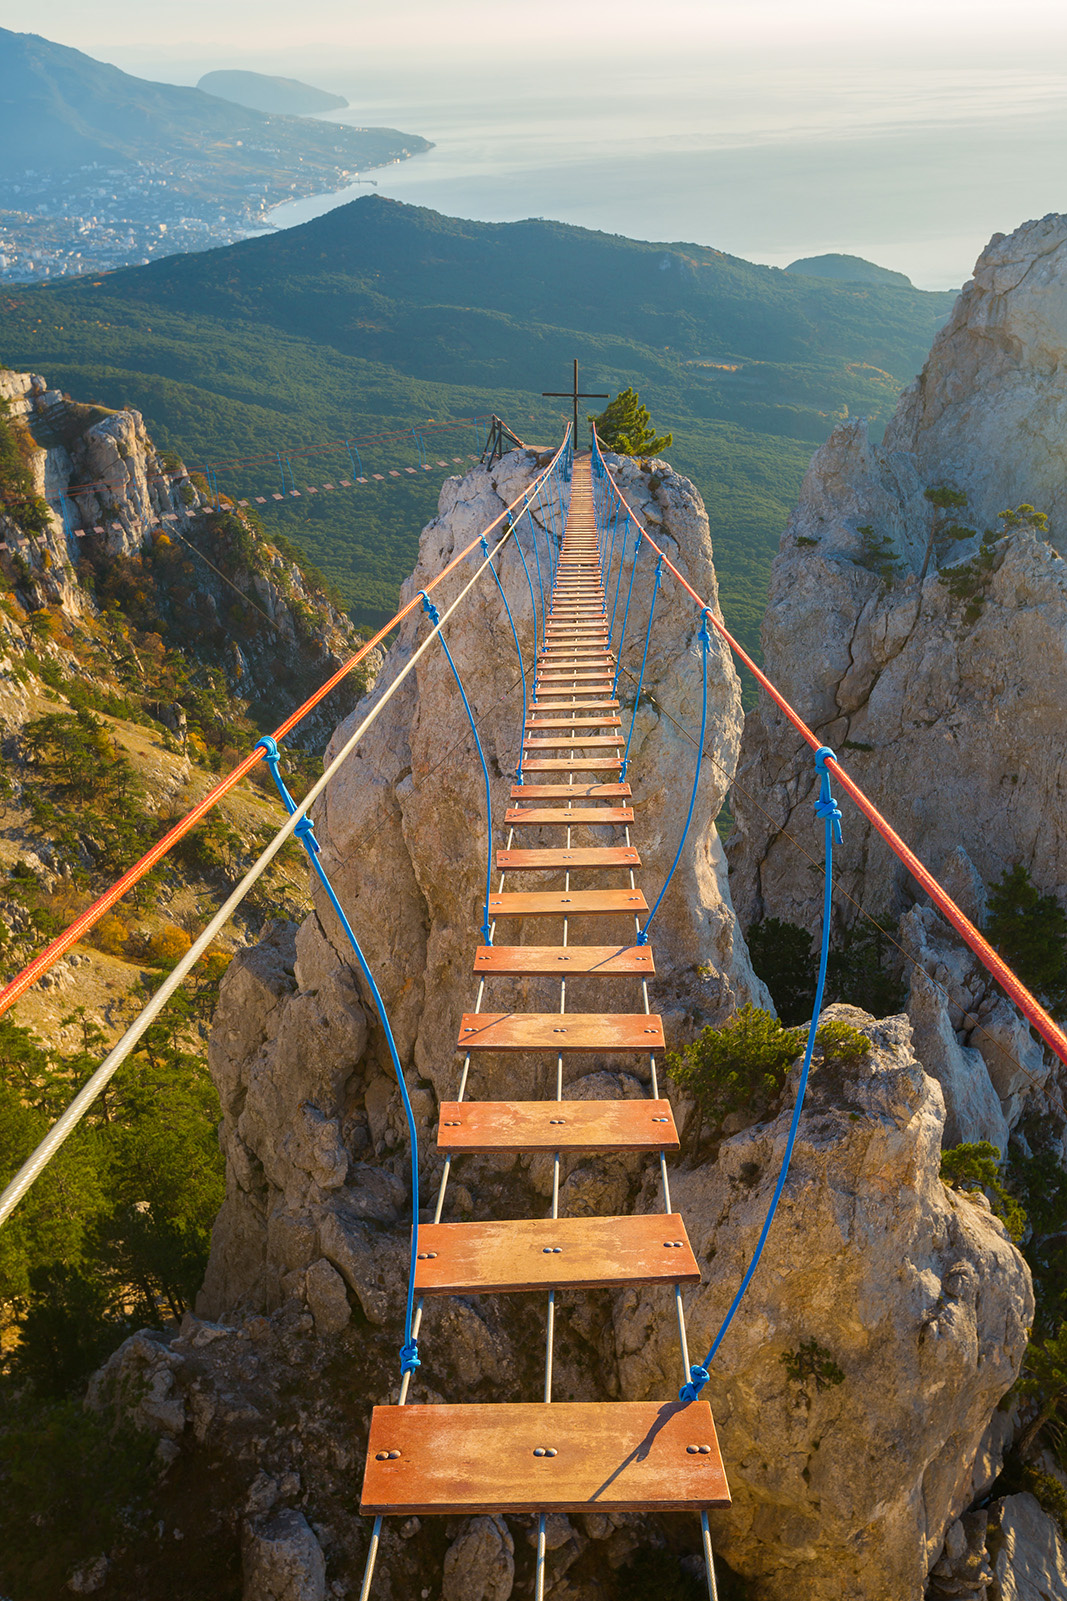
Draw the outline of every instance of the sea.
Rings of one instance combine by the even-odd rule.
[[[392,126],[433,140],[434,149],[383,169],[369,170],[344,191],[283,204],[271,214],[275,227],[296,224],[361,195],[377,193],[460,217],[493,222],[542,217],[645,240],[697,243],[776,267],[828,251],[856,255],[904,273],[920,288],[953,289],[964,283],[989,236],[1067,206],[1067,64],[957,64],[944,59],[879,62],[806,57],[802,73],[789,59],[772,59],[734,54],[726,66],[676,60],[669,75],[615,65],[601,76],[590,67],[524,72],[513,64],[496,74],[359,72],[301,62],[303,76],[347,95],[352,105],[330,117],[356,125]]]

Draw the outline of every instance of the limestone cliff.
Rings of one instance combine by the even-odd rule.
[[[807,1595],[885,1601],[917,1596],[954,1523],[998,1471],[1003,1440],[989,1419],[1018,1369],[1033,1305],[1027,1268],[986,1206],[950,1195],[937,1176],[945,1101],[912,1049],[908,1021],[847,1013],[872,1039],[862,1067],[819,1064],[780,1223],[747,1307],[724,1349],[713,1392],[737,1503],[715,1532],[722,1551],[764,1601],[796,1601],[798,1569]],[[260,1331],[264,1349],[302,1329],[321,1413],[336,1415],[351,1384],[359,1386],[361,1439],[368,1405],[393,1385],[408,1239],[407,1138],[375,1019],[327,907],[296,928],[280,924],[227,973],[212,1039],[212,1068],[222,1096],[228,1183],[199,1314]],[[437,1101],[455,1086],[458,1015],[474,993],[469,971],[484,869],[481,782],[448,666],[430,652],[328,791],[316,820],[325,860],[379,977],[412,1078],[429,1195],[440,1170],[432,1148]],[[713,742],[702,809],[656,942],[660,972],[652,998],[676,1040],[752,995],[760,1001],[724,887],[712,821],[737,748],[738,694],[732,667],[719,653],[712,659]],[[699,1144],[691,1105],[678,1101],[684,1149],[671,1177],[705,1276],[687,1297],[695,1355],[729,1302],[765,1209],[789,1111],[736,1133],[712,1154]],[[560,1399],[671,1394],[681,1376],[667,1297],[632,1291],[563,1297],[555,1390]],[[541,1321],[520,1297],[429,1302],[414,1399],[518,1400],[538,1394]],[[670,860],[687,799],[692,747],[665,714],[692,728],[699,694],[694,615],[666,587],[661,641],[684,641],[683,671],[663,644],[650,653],[650,703],[639,708],[635,779],[646,883],[654,886]],[[421,1593],[451,1601],[503,1601],[529,1584],[529,1519],[450,1521],[444,1559],[429,1527],[389,1529],[380,1572],[385,1597]],[[448,637],[480,722],[499,817],[518,743],[514,647],[494,589],[479,590]],[[549,1593],[573,1601],[614,1596],[612,1573],[636,1550],[668,1552],[664,1529],[646,1518],[552,1518]],[[520,452],[444,486],[439,518],[425,530],[410,595],[534,476],[536,463]],[[633,462],[614,464],[626,491],[699,591],[715,594],[706,526],[693,488],[657,465],[657,489]],[[445,1218],[539,1215],[546,1208],[552,1174],[543,1160],[467,1157],[451,1181]],[[657,1203],[645,1161],[617,1156],[563,1163],[563,1213],[651,1210]],[[360,1561],[367,1531],[335,1513],[336,1481],[325,1442],[304,1453],[300,1515],[327,1506],[326,1576],[343,1585]],[[191,1354],[201,1341],[224,1354],[239,1336],[190,1322],[174,1355],[144,1351],[114,1360],[184,1389],[189,1418],[205,1390],[228,1390],[225,1364],[214,1379]],[[515,1055],[503,1066],[476,1064],[471,1093],[478,1097],[545,1094],[544,1068]],[[569,1096],[641,1094],[640,1072],[602,1061],[571,1071]],[[842,1380],[827,1390],[789,1377],[788,1365],[812,1339],[831,1353]],[[500,571],[528,649],[533,625],[518,557],[505,553]],[[408,622],[386,661],[375,696],[409,658],[423,621]],[[293,1442],[241,1458],[281,1482]],[[267,1513],[249,1512],[249,1551],[275,1540]],[[631,638],[641,641],[649,597],[636,586]]]
[[[984,891],[1010,864],[1022,861],[1043,890],[1060,890],[1067,881],[1067,838],[1062,823],[1063,678],[1067,667],[1067,568],[1058,551],[1067,533],[1062,482],[1048,441],[1061,433],[1063,374],[1067,361],[1067,219],[1053,216],[994,239],[878,446],[860,420],[841,425],[813,458],[774,565],[763,639],[767,672],[969,914],[982,918]],[[1040,1050],[971,960],[930,914],[917,907],[905,922],[903,942],[914,960],[911,1009],[921,1059],[942,1080],[948,1104],[947,1143],[988,1138],[1001,1147],[1049,1075]],[[770,915],[815,928],[821,893],[810,865],[815,777],[810,758],[781,716],[764,704],[748,720],[731,806],[738,826],[730,842],[731,886],[743,927]],[[917,895],[902,866],[847,803],[836,874],[843,890],[891,926]],[[1047,535],[1024,516],[1012,526],[998,514],[1025,501],[1050,515]],[[956,503],[950,513],[936,508],[925,493],[948,490]],[[855,915],[840,902],[837,916],[847,924]]]
[[[401,1216],[406,1199],[406,1130],[376,1021],[363,1052],[366,1024],[346,945],[331,912],[320,903],[287,957],[276,943],[224,991],[215,1029],[213,1065],[223,1098],[230,1179],[203,1298],[212,1315],[278,1304],[285,1274],[308,1267],[312,1251],[348,1262],[349,1279],[371,1317],[365,1275],[351,1256],[368,1237],[367,1223]],[[425,656],[326,792],[316,820],[325,864],[362,940],[386,1001],[402,1060],[413,1065],[425,1149],[431,1152],[437,1100],[454,1093],[460,1014],[474,1004],[473,956],[484,898],[486,837],[484,784],[457,690],[442,651]],[[683,858],[658,916],[656,1004],[675,1038],[761,991],[736,933],[714,824],[741,734],[739,689],[732,663],[718,648],[710,661],[707,775]],[[684,731],[699,729],[699,618],[685,593],[664,586],[632,749],[638,782],[644,884],[655,893],[678,847],[694,748]],[[503,815],[519,749],[521,697],[513,637],[494,585],[489,579],[474,590],[446,636],[475,713],[493,784],[494,829]],[[423,531],[418,568],[401,593],[414,594],[515,497],[537,472],[536,459],[516,450],[497,465],[445,483],[439,516]],[[618,476],[694,586],[714,601],[715,585],[706,517],[692,484],[660,466],[661,487],[650,492],[635,465],[618,462]],[[537,1096],[546,1092],[545,1062],[519,1055],[476,1069],[471,1088],[481,1098]],[[509,543],[500,562],[501,579],[528,659],[533,645],[533,614],[520,556]],[[369,700],[351,714],[358,720],[406,662],[426,625],[419,613],[404,623]],[[499,1163],[475,1159],[460,1181],[480,1194],[480,1208],[501,1197]],[[628,632],[637,671],[652,585],[635,585]],[[587,1182],[589,1208],[608,1181],[582,1169],[568,1180],[567,1205]],[[554,984],[529,985],[527,1010],[558,1005]],[[627,1194],[624,1163],[609,1164],[611,1194]],[[442,610],[466,579],[460,572],[433,597]],[[298,1129],[285,1143],[285,1170],[275,1136],[281,1121]],[[580,1010],[590,987],[575,980],[570,1004]],[[578,1067],[569,1090],[578,1095],[591,1070]],[[346,737],[352,720],[338,728],[331,750]],[[622,580],[625,586],[634,552],[631,539]]]

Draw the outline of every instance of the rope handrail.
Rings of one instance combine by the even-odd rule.
[[[1040,1002],[1018,978],[958,906],[834,756],[826,759],[835,779],[985,967],[1058,1058],[1067,1065],[1067,1036]],[[822,742],[711,610],[644,527],[613,479],[613,489],[627,515],[639,531],[639,540],[645,540],[703,612],[708,612],[713,627],[813,751],[823,750]],[[609,476],[594,426],[593,460],[605,476]]]
[[[814,805],[816,816],[824,822],[825,871],[819,967],[811,1020],[781,1167],[758,1240],[740,1284],[702,1363],[691,1368],[688,1381],[679,1392],[679,1400],[686,1404],[695,1400],[710,1378],[710,1366],[741,1303],[757,1268],[784,1189],[798,1132],[817,1035],[828,966],[833,880],[833,845],[841,842],[840,811],[831,792],[828,763],[834,759],[834,752],[824,745],[816,752],[815,765],[820,777],[820,794]]]
[[[432,644],[448,620],[515,531],[510,527],[458,594],[352,734],[207,925],[31,1155],[0,1194],[0,1226],[103,1089],[268,866],[298,828],[316,800]],[[442,581],[507,515],[507,508],[427,585],[426,591]],[[418,592],[397,615],[396,622],[421,606],[425,591]],[[261,744],[239,764],[245,771],[267,754]],[[551,472],[560,460],[566,461],[567,435],[544,472]]]
[[[176,824],[64,931],[51,942],[0,991],[0,1017],[16,1000],[86,933],[198,823],[220,801],[264,758],[264,751],[257,745]],[[271,737],[280,743],[387,635],[421,604],[417,594],[274,731]],[[434,589],[479,546],[479,542],[508,518],[528,491],[518,496],[426,585],[427,591]],[[550,474],[567,452],[569,431],[550,462],[534,482],[538,483]]]

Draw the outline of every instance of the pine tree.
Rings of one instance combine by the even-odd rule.
[[[673,445],[673,433],[657,436],[651,424],[649,411],[641,403],[636,391],[631,386],[618,394],[599,417],[588,416],[588,421],[595,422],[601,446],[617,454],[633,456],[654,456]]]

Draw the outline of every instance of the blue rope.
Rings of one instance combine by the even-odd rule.
[[[635,725],[650,639],[656,600],[662,581],[662,556],[657,561],[654,577],[654,581],[639,677],[635,695],[631,726],[628,734],[619,776],[620,783],[625,782],[629,758],[629,751]],[[621,661],[621,639],[620,642],[620,658],[616,668],[615,685],[617,685]],[[634,567],[636,570],[636,554]]]
[[[519,745],[519,754],[516,781],[518,785],[523,785],[522,756],[525,738],[527,715],[527,692],[523,659],[517,632],[501,582],[494,566],[490,563],[490,570],[493,574],[511,626],[518,656],[522,681],[523,712]],[[486,536],[481,537],[481,548],[484,556],[488,558],[490,554]]]
[[[526,515],[531,526],[531,533],[541,596],[542,633],[544,629],[545,608],[544,601],[544,589],[539,558],[535,526],[529,512],[528,501],[524,501],[523,510],[516,521],[516,542],[518,542],[518,525],[521,521],[523,516]]]
[[[403,1103],[409,1131],[411,1151],[412,1217],[411,1251],[405,1317],[405,1337],[400,1352],[402,1376],[420,1366],[417,1344],[412,1335],[416,1262],[418,1258],[419,1190],[418,1133],[414,1114],[385,1004],[357,938],[328,877],[319,860],[320,845],[314,835],[312,819],[305,814],[296,825],[293,833],[299,838],[349,940],[371,993],[386,1039]],[[295,812],[296,806],[280,773],[278,745],[272,737],[266,736],[257,742],[257,747],[265,750],[265,759],[289,816]]]
[[[706,609],[702,615],[701,627],[699,636],[702,654],[702,715],[695,770],[689,806],[679,845],[673,863],[644,926],[638,931],[635,942],[639,945],[647,944],[649,928],[678,865],[692,820],[698,790],[706,728],[708,695],[708,658],[710,643],[707,620],[709,614]]]
[[[612,564],[618,526],[620,506],[616,505],[613,509],[612,516],[612,535],[610,548],[606,565],[602,570],[602,580],[607,585],[610,580],[610,569]]]
[[[639,529],[636,536],[631,574],[624,617],[620,633],[617,661],[612,690],[612,698],[616,694],[621,663],[622,653],[635,574],[639,557],[643,542],[641,529]]]
[[[532,580],[516,529],[514,544],[520,556],[528,582],[533,617],[534,637],[534,661],[536,665],[538,650],[538,633],[536,601],[532,584]],[[511,530],[513,526],[509,515],[504,522],[505,530]]]
[[[824,745],[815,753],[815,765],[821,777],[820,795],[814,805],[816,816],[824,821],[825,863],[823,914],[819,968],[813,1010],[795,1104],[781,1169],[766,1218],[753,1255],[734,1299],[703,1363],[690,1368],[690,1381],[679,1391],[679,1400],[687,1403],[695,1399],[709,1379],[709,1369],[755,1272],[785,1184],[798,1130],[818,1027],[827,970],[832,902],[833,843],[841,843],[840,810],[830,790],[830,778],[826,766],[827,759],[836,759],[832,750]]]
[[[609,633],[609,638],[613,637],[615,619],[625,558],[625,532],[620,547],[620,565],[617,576],[616,588],[613,605]],[[620,503],[620,513],[622,508]]]
[[[478,732],[470,705],[451,654],[443,635],[439,631],[438,636],[461,696],[475,740],[484,778],[486,795],[488,840],[487,849],[486,888],[482,930],[486,945],[490,943],[488,907],[491,893],[492,851],[492,805],[489,773]],[[439,613],[426,592],[422,589],[423,608],[436,628],[440,620]]]

